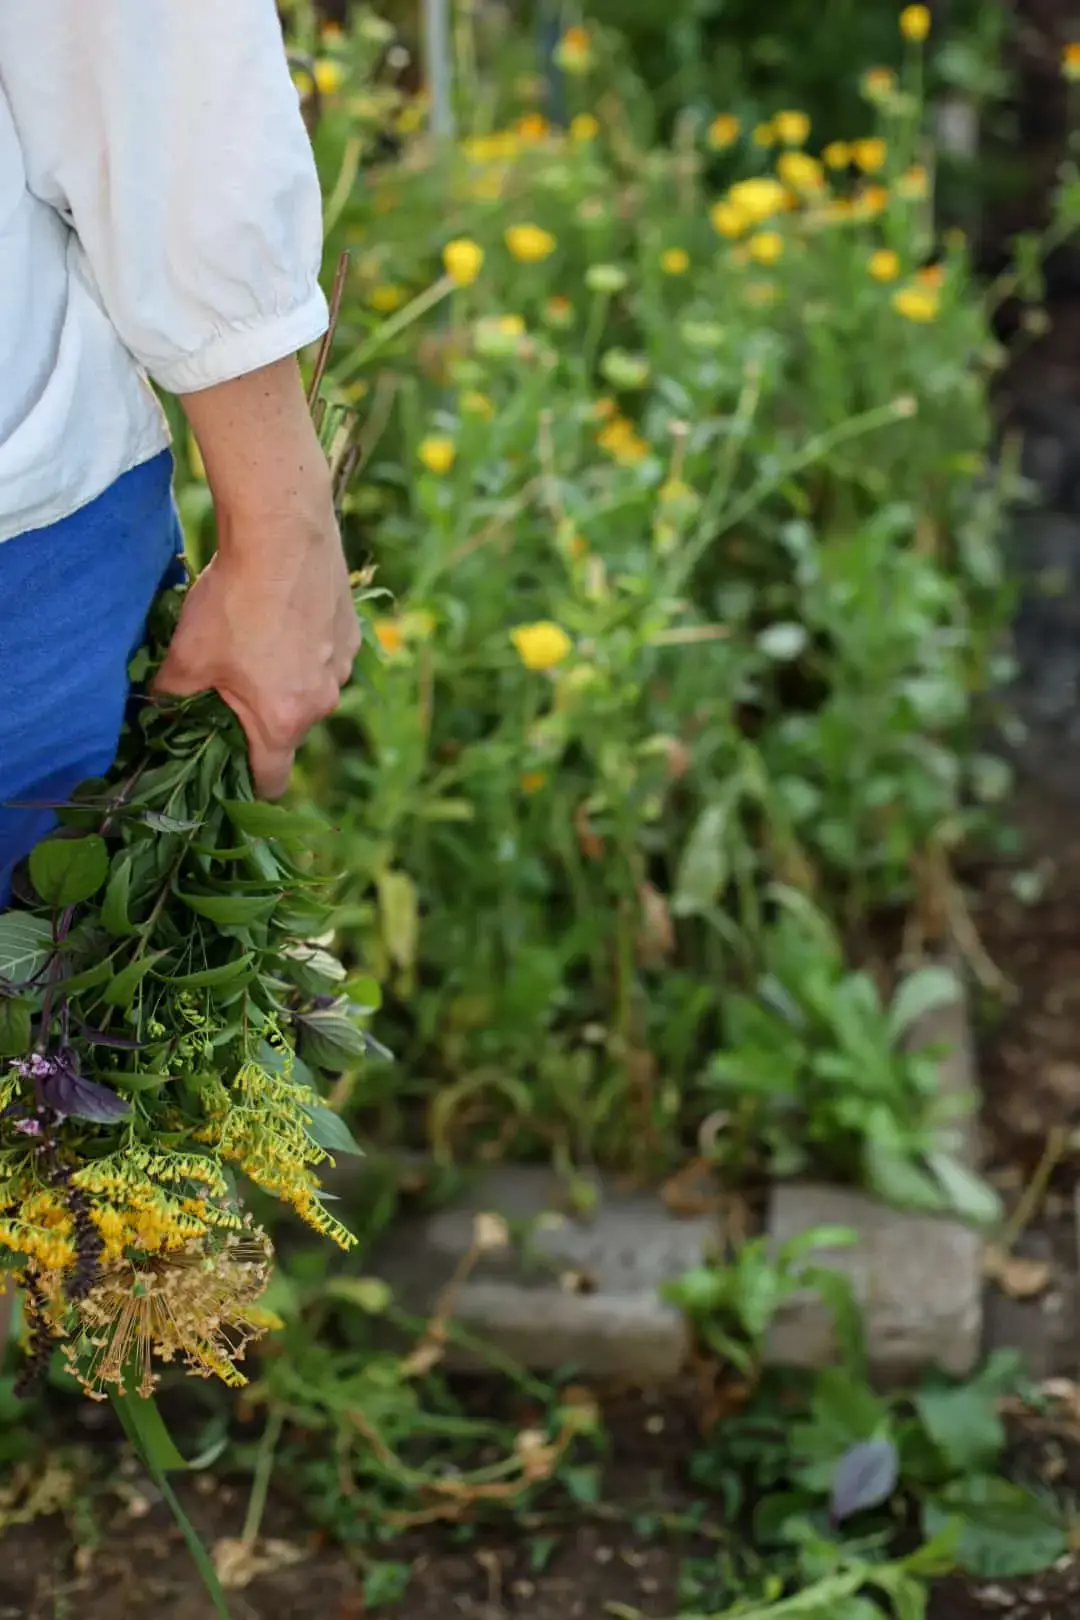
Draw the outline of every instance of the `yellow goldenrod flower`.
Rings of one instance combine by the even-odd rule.
[[[872,254],[868,264],[869,272],[873,278],[883,283],[891,282],[897,279],[901,271],[901,262],[899,256],[893,249],[879,249]]]
[[[897,81],[895,73],[887,67],[877,67],[869,70],[864,74],[862,81],[862,90],[868,101],[881,102],[889,100],[897,89]]]
[[[444,436],[429,436],[422,441],[417,452],[419,460],[428,470],[437,475],[444,475],[452,471],[456,458],[456,446],[452,440]]]
[[[588,29],[578,26],[568,28],[560,41],[555,53],[556,62],[563,71],[573,76],[583,76],[591,70],[593,60],[591,40]]]
[[[775,264],[782,256],[784,249],[784,239],[777,231],[765,231],[753,235],[747,244],[750,256],[759,264],[768,265]]]
[[[331,58],[324,58],[315,62],[314,67],[315,82],[321,94],[332,95],[341,87],[345,78],[345,72],[341,63]]]
[[[1064,44],[1062,58],[1062,70],[1066,78],[1074,82],[1080,82],[1080,40]]]
[[[773,147],[777,141],[777,133],[771,121],[757,124],[752,133],[752,139],[755,145],[767,149]]]
[[[848,168],[852,161],[852,154],[850,145],[843,141],[833,141],[826,146],[822,154],[824,163],[831,169],[840,170]]]
[[[758,224],[784,211],[788,200],[785,188],[777,179],[762,177],[739,182],[730,188],[728,199],[745,217],[749,223]]]
[[[817,159],[802,151],[790,150],[781,154],[777,160],[776,167],[780,178],[796,192],[802,195],[808,195],[822,190],[826,184],[821,165]]]
[[[562,627],[552,621],[541,621],[517,626],[510,633],[511,640],[522,662],[528,670],[545,671],[554,668],[568,657],[572,649],[572,642]]]
[[[939,312],[939,299],[935,289],[919,286],[909,286],[899,289],[893,296],[893,304],[899,314],[909,321],[921,323],[933,322]]]
[[[931,15],[928,7],[923,4],[912,4],[905,7],[901,13],[899,21],[901,33],[909,40],[919,42],[927,39],[931,26]]]
[[[489,397],[477,390],[467,390],[461,397],[460,406],[463,414],[477,416],[490,421],[495,416],[495,408]]]
[[[535,144],[543,141],[550,135],[551,129],[550,123],[544,115],[536,112],[524,115],[515,126],[517,136],[524,144]]]
[[[600,124],[598,119],[590,113],[582,113],[575,116],[571,121],[569,128],[570,138],[577,143],[586,143],[595,139],[600,134]]]
[[[378,313],[391,313],[399,309],[406,302],[407,296],[404,288],[397,284],[386,283],[377,285],[370,290],[367,299],[369,306]]]
[[[741,132],[740,120],[732,114],[719,114],[710,124],[707,134],[707,143],[715,151],[725,150],[735,143]]]
[[[898,177],[895,188],[899,196],[907,200],[923,200],[928,196],[930,187],[929,175],[924,165],[914,164]]]
[[[792,147],[799,147],[805,144],[810,132],[810,119],[805,112],[794,110],[777,112],[772,122],[777,136],[782,144]]]
[[[479,276],[485,257],[483,248],[470,238],[457,238],[448,243],[443,252],[443,262],[447,273],[457,286],[466,287],[472,285]]]
[[[525,796],[533,796],[546,785],[548,778],[547,773],[541,770],[533,770],[522,773],[519,779],[519,786],[521,793]]]
[[[678,247],[672,247],[663,251],[659,261],[662,271],[666,274],[674,276],[680,276],[686,273],[690,266],[690,256],[685,249]]]
[[[881,137],[868,137],[854,142],[852,146],[852,156],[857,167],[865,173],[869,174],[878,172],[884,167],[887,160],[887,144]]]
[[[512,256],[520,263],[538,263],[548,258],[555,250],[557,246],[556,238],[548,231],[534,224],[525,223],[508,227],[504,234],[505,243]]]

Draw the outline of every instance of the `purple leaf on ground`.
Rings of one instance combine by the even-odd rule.
[[[892,1441],[881,1439],[861,1443],[850,1449],[839,1462],[833,1482],[831,1508],[832,1521],[838,1525],[857,1514],[882,1505],[895,1491],[899,1476],[899,1455]]]
[[[63,1117],[74,1117],[96,1123],[113,1124],[130,1114],[130,1104],[109,1088],[80,1075],[75,1055],[70,1049],[58,1053],[52,1063],[52,1073],[40,1082],[40,1098],[44,1105]]]

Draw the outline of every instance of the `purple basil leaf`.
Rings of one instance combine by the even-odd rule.
[[[857,1514],[882,1505],[891,1497],[897,1486],[899,1475],[899,1456],[894,1444],[887,1440],[873,1440],[855,1445],[840,1460],[833,1480],[831,1510],[833,1522],[838,1525]]]
[[[54,1072],[40,1083],[40,1099],[45,1106],[62,1116],[79,1118],[95,1123],[112,1124],[130,1114],[130,1104],[109,1088],[81,1076],[73,1052],[63,1052],[55,1062]]]

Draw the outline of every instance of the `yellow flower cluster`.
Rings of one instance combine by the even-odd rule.
[[[596,437],[597,445],[619,465],[628,466],[637,465],[647,457],[649,450],[648,443],[641,437],[633,423],[628,418],[615,414],[603,427]]]
[[[571,640],[562,627],[550,620],[516,626],[509,634],[520,659],[527,669],[534,671],[547,671],[562,663],[569,655],[572,649]]]

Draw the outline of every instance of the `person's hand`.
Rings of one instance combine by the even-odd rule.
[[[154,686],[157,693],[187,696],[214,689],[238,716],[247,738],[255,787],[263,797],[275,798],[286,790],[296,750],[310,727],[336,709],[342,688],[350,677],[361,638],[345,559],[328,491],[319,480],[314,492],[292,491],[289,505],[269,516],[238,518],[218,511],[219,546],[217,554],[189,590],[172,643]]]

